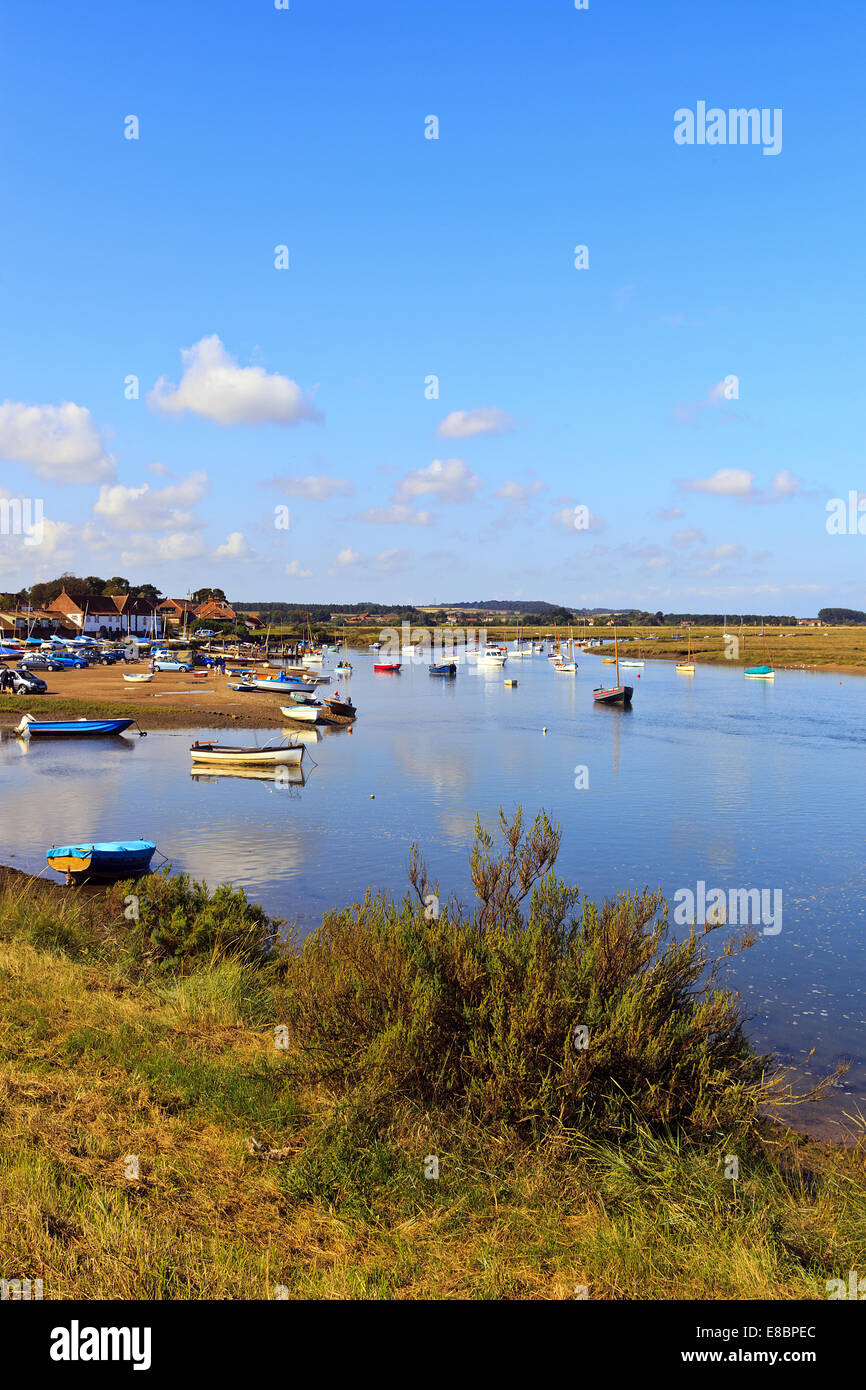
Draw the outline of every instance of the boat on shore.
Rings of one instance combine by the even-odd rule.
[[[281,712],[288,720],[297,720],[303,722],[315,723],[318,719],[322,708],[319,704],[303,704],[305,705],[280,706]]]
[[[68,883],[97,879],[117,879],[137,877],[147,873],[156,848],[155,843],[147,840],[134,840],[122,842],[99,842],[62,846],[52,846],[46,853],[47,865],[57,872],[65,874]]]
[[[153,673],[149,672],[138,674],[129,674],[123,673],[123,680],[130,683],[150,683],[153,679]]]
[[[341,719],[354,720],[357,716],[356,708],[351,700],[346,701],[340,700],[336,694],[333,698],[322,700],[322,712],[326,715],[336,716]]]
[[[29,714],[25,714],[14,732],[28,738],[55,736],[104,736],[122,733],[136,721],[132,718],[123,718],[96,720],[81,719],[64,721],[39,721]]]
[[[234,746],[208,742],[197,741],[189,748],[193,763],[212,763],[228,766],[251,766],[260,767],[299,766],[303,760],[304,748],[292,745],[270,746]]]

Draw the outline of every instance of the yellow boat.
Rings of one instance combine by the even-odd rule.
[[[692,659],[691,644],[691,627],[688,633],[688,650],[687,661],[676,664],[676,672],[683,674],[695,674],[695,665]]]

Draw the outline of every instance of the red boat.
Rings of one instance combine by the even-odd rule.
[[[382,663],[380,664],[374,663],[373,670],[380,672],[399,672],[401,668],[401,663]]]

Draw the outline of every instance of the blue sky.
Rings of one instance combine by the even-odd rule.
[[[827,535],[827,500],[866,489],[858,424],[863,414],[863,7],[852,0],[707,6],[568,0],[357,4],[356,0],[218,0],[35,6],[13,0],[0,20],[3,216],[0,241],[0,499],[32,499],[45,518],[39,535],[0,535],[0,590],[70,570],[153,582],[174,595],[211,583],[238,599],[443,601],[497,597],[543,598],[578,605],[811,614],[826,603],[863,607],[862,535]],[[782,110],[782,147],[675,143],[675,113],[707,107]],[[275,268],[275,247],[288,246],[289,269]],[[588,269],[575,269],[575,246],[588,247]],[[139,139],[125,139],[126,117],[138,117]],[[424,138],[428,116],[439,118],[438,140]],[[588,508],[589,525],[575,526],[575,506]]]

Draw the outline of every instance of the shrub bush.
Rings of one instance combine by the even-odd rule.
[[[475,1121],[534,1132],[554,1124],[612,1135],[641,1124],[679,1128],[697,1134],[737,1128],[752,1121],[765,1094],[763,1075],[767,1060],[755,1054],[744,1034],[739,998],[716,981],[720,960],[751,944],[750,936],[728,941],[718,960],[709,958],[704,937],[672,938],[659,894],[623,895],[598,907],[550,872],[559,847],[559,833],[541,813],[525,836],[520,811],[510,825],[499,812],[506,851],[494,856],[491,839],[477,822],[470,870],[478,903],[471,913],[455,902],[435,913],[424,866],[414,850],[410,878],[415,893],[399,903],[371,893],[349,910],[333,911],[293,955],[287,971],[286,1011],[306,1077],[327,1082],[338,1092],[364,1094],[367,1110],[387,1121],[401,1101],[411,1100],[428,1109],[461,1110]]]

